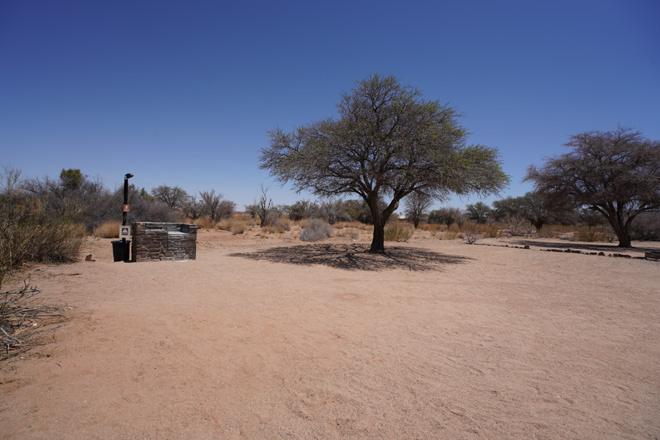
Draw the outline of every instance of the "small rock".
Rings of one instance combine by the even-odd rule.
[[[88,254],[85,258],[85,261],[89,261],[93,262],[96,261],[92,258],[92,254]]]

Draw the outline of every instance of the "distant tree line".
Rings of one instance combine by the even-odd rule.
[[[6,195],[10,192],[18,204],[38,202],[46,215],[52,218],[60,218],[83,226],[87,232],[91,232],[102,223],[121,220],[121,207],[123,203],[123,188],[108,190],[99,179],[90,178],[78,169],[63,169],[57,179],[48,177],[20,179],[20,171],[4,166],[3,184],[0,192]],[[148,191],[131,184],[129,188],[130,221],[158,221],[169,222],[187,219],[196,220],[205,215],[215,222],[231,216],[235,211],[236,203],[224,199],[222,195],[214,190],[200,192],[198,196],[191,195],[178,186],[161,185]]]

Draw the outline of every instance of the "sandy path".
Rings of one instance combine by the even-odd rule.
[[[231,254],[266,251],[277,246],[297,246],[300,242],[239,239],[222,234],[201,234],[197,261],[126,264],[112,262],[109,239],[89,245],[97,261],[41,269],[32,276],[48,301],[68,304],[71,321],[54,333],[54,343],[35,348],[28,355],[0,364],[0,439],[184,439],[283,438],[556,439],[657,439],[660,429],[660,264],[646,261],[469,245],[455,241],[423,240],[406,246],[444,255],[433,270],[384,269],[379,271],[348,270],[322,265],[304,265],[236,257]],[[288,257],[301,254],[294,248]]]

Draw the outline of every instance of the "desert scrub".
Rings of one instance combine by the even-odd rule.
[[[291,227],[288,219],[280,218],[275,219],[270,221],[270,223],[260,229],[262,231],[269,234],[276,233],[280,233],[280,234],[285,232],[290,231]]]
[[[241,221],[234,221],[231,226],[230,229],[231,233],[234,235],[244,234],[247,229],[248,229],[248,225],[245,222]]]
[[[418,226],[417,230],[418,229],[422,231],[428,231],[431,236],[435,236],[447,226],[443,225],[435,224],[430,224],[425,222],[421,222]]]
[[[106,222],[101,224],[96,228],[94,230],[92,236],[100,238],[119,238],[119,230],[122,222],[116,221],[112,222]]]
[[[307,222],[300,235],[300,240],[305,241],[317,241],[329,238],[333,234],[334,228],[330,224],[325,221],[321,219],[312,219]]]
[[[394,242],[406,242],[413,236],[414,232],[414,228],[410,223],[404,222],[396,221],[398,222],[393,222],[386,226],[384,230],[384,237],[385,241]]]
[[[354,228],[360,230],[371,231],[373,228],[373,226],[365,223],[357,222],[339,222],[333,225],[335,229],[340,230],[344,228]]]
[[[213,229],[216,225],[216,223],[208,216],[202,216],[195,220],[194,219],[194,223],[198,228],[203,229]]]
[[[351,240],[355,240],[359,238],[359,230],[352,228],[343,228],[339,231],[342,231],[337,234],[337,236],[342,237],[347,237],[351,239]]]
[[[578,228],[577,233],[577,238],[579,241],[590,242],[611,242],[616,237],[613,232],[609,232],[606,227],[602,226],[590,227],[585,227],[583,226]]]
[[[72,220],[67,217],[55,217],[48,215],[39,200],[34,200],[18,197],[3,197],[0,201],[0,247],[2,254],[7,256],[7,264],[11,267],[18,267],[28,261],[51,262],[68,262],[75,261],[82,245],[86,232],[83,224]]]

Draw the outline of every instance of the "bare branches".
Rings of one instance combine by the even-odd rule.
[[[23,287],[17,291],[0,292],[0,341],[4,353],[0,354],[0,359],[23,350],[29,346],[31,337],[46,323],[60,322],[65,318],[58,307],[43,305],[38,298],[40,291],[25,282]]]
[[[574,148],[571,152],[548,160],[542,168],[530,167],[525,180],[534,182],[537,193],[550,203],[558,203],[564,200],[568,200],[577,206],[600,212],[606,218],[617,234],[620,247],[631,247],[629,231],[631,222],[639,213],[660,207],[660,142],[644,138],[641,133],[628,128],[619,127],[616,131],[604,132],[587,132],[571,136],[566,146]]]
[[[339,106],[339,120],[328,119],[308,124],[288,134],[279,129],[270,132],[270,147],[261,150],[261,168],[267,169],[282,183],[292,183],[296,191],[311,189],[315,194],[325,197],[348,193],[357,193],[369,204],[375,225],[373,252],[384,252],[382,233],[385,223],[398,205],[399,200],[416,190],[424,188],[424,194],[441,199],[449,192],[464,194],[475,192],[483,195],[496,192],[508,184],[508,177],[503,172],[495,149],[482,146],[465,146],[466,131],[457,123],[458,115],[455,110],[436,101],[423,100],[419,91],[411,87],[401,85],[396,77],[375,74],[357,83],[355,88],[348,93],[343,93]],[[380,211],[376,202],[385,196],[391,197],[391,201]]]

